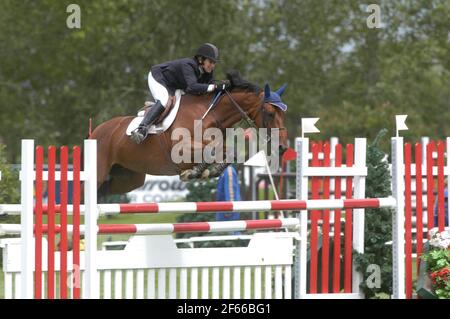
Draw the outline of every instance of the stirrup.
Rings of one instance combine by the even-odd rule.
[[[139,144],[143,142],[148,135],[148,129],[145,127],[140,126],[131,132],[130,138],[137,144]]]

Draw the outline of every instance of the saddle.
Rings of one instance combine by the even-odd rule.
[[[154,125],[157,125],[161,123],[164,119],[170,112],[174,106],[176,101],[176,97],[174,96],[169,96],[169,98],[164,110],[154,123]],[[151,108],[155,103],[156,102],[146,101],[143,108],[139,111],[140,114],[143,110],[144,111],[143,115],[145,116],[145,115]]]
[[[183,93],[181,90],[176,90],[174,96],[170,95],[168,102],[163,112],[157,119],[156,123],[150,126],[149,130],[149,134],[158,134],[167,130],[173,123],[175,119],[178,112],[181,100]],[[142,121],[145,113],[156,103],[147,101],[144,105],[139,111],[136,117],[132,119],[128,126],[126,130],[126,135],[130,136],[132,131],[136,129]]]

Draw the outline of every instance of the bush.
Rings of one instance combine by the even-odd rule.
[[[19,175],[17,171],[13,170],[12,166],[6,163],[6,153],[4,145],[0,144],[0,170],[1,174],[0,187],[0,204],[10,204],[19,203],[20,199],[20,186]],[[13,223],[15,224],[20,223],[20,216],[16,216],[0,215],[0,223]],[[0,250],[0,266],[2,266],[2,254]]]
[[[392,245],[385,244],[392,240],[392,218],[393,210],[389,208],[382,209],[366,209],[365,218],[365,230],[364,253],[360,254],[354,251],[354,260],[357,270],[363,274],[363,278],[367,278],[367,267],[372,264],[380,265],[381,275],[381,283],[380,287],[374,288],[369,288],[365,280],[362,282],[361,286],[366,298],[372,298],[381,293],[391,295],[392,291]],[[368,175],[366,181],[366,197],[371,198],[387,197],[391,195],[391,190],[390,185],[391,181],[386,154],[378,147],[378,143],[381,138],[388,130],[383,129],[377,136],[374,142],[368,146],[367,159]]]
[[[6,147],[2,144],[0,144],[0,172],[2,173],[2,177],[0,181],[0,203],[6,204],[18,203],[20,199],[20,185],[19,176],[18,172],[12,169],[12,166],[6,163]]]

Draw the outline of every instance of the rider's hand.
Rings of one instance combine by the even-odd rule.
[[[220,91],[229,90],[231,88],[231,84],[229,80],[221,80],[223,81],[218,81],[215,83],[216,89],[216,91]]]

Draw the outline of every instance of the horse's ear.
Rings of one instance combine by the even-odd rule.
[[[241,80],[241,76],[238,70],[229,70],[226,74],[227,79],[229,80],[232,86],[232,87],[237,86],[238,86]]]
[[[285,90],[287,86],[287,83],[284,84],[277,90],[276,91],[277,94],[281,97]]]
[[[271,92],[271,91],[270,87],[268,83],[266,83],[264,87],[264,95],[265,99],[266,99],[270,98]]]

